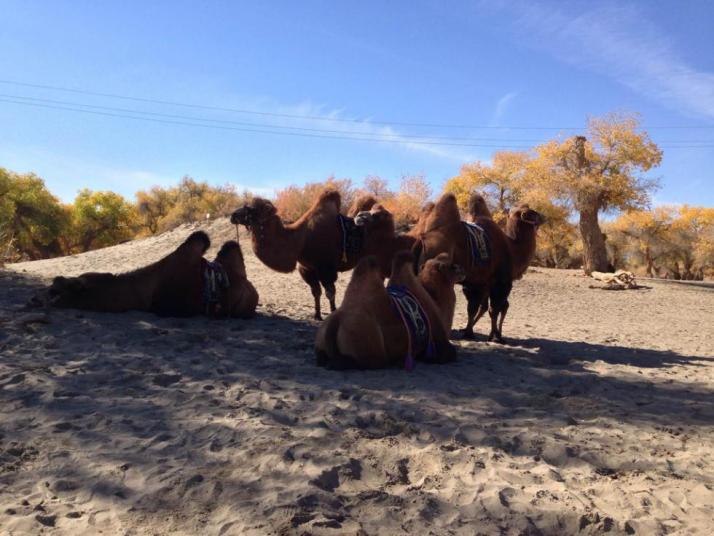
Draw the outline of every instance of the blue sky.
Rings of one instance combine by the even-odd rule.
[[[229,182],[264,194],[291,183],[322,180],[331,175],[361,181],[366,175],[379,175],[396,185],[402,175],[423,173],[437,190],[468,161],[489,159],[496,146],[528,146],[575,130],[524,130],[505,127],[582,127],[587,116],[616,111],[637,111],[653,139],[664,147],[664,162],[652,175],[661,178],[662,187],[655,195],[655,203],[714,204],[714,3],[706,1],[662,2],[391,1],[141,2],[0,0],[0,80],[70,88],[141,98],[297,116],[290,118],[157,104],[0,83],[0,166],[41,175],[52,191],[68,202],[80,187],[115,190],[127,196],[156,184],[171,185],[185,174],[217,184]],[[64,103],[116,108],[223,121],[224,127],[281,130],[286,127],[350,132],[349,137],[388,137],[398,143],[277,135],[151,122],[10,103],[1,100],[68,107]],[[414,136],[463,137],[467,146],[414,144]],[[410,126],[403,123],[489,127],[460,129]],[[227,121],[273,126],[246,128]],[[708,141],[710,147],[689,147]]]

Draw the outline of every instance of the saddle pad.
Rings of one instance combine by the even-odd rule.
[[[415,356],[424,356],[428,360],[433,357],[433,345],[430,321],[425,310],[417,298],[404,286],[393,285],[385,287],[394,309],[403,322],[407,330],[409,339],[409,346],[405,360],[405,368],[412,369]]]
[[[471,262],[475,265],[488,263],[490,258],[490,250],[488,236],[484,229],[477,224],[468,222],[462,222],[465,226],[467,239],[467,246]]]
[[[358,258],[361,252],[363,243],[363,228],[356,225],[353,219],[340,214],[338,220],[342,234],[342,261],[354,260]]]
[[[211,262],[204,260],[203,273],[203,295],[204,303],[208,306],[219,302],[222,290],[229,287],[229,280],[227,274],[224,269],[219,263]]]

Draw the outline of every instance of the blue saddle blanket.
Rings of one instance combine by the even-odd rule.
[[[490,259],[490,246],[488,236],[483,227],[475,223],[467,222],[463,222],[466,231],[467,243],[467,247],[469,254],[470,261],[475,265],[484,264],[488,263]]]
[[[409,346],[405,360],[405,367],[409,369],[413,367],[414,359],[418,356],[424,356],[426,360],[432,359],[434,352],[430,322],[427,314],[419,300],[405,286],[397,285],[386,286],[386,289],[396,313],[404,323],[408,333],[409,341]]]

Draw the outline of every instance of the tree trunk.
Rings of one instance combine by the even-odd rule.
[[[597,208],[593,206],[585,206],[580,208],[579,228],[583,243],[583,251],[584,271],[588,275],[595,271],[607,272],[609,265],[604,236],[599,226]]]

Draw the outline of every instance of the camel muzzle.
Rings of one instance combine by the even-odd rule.
[[[354,217],[354,221],[355,225],[359,226],[363,226],[367,224],[370,220],[371,218],[371,212],[369,211],[363,211],[359,213]]]

